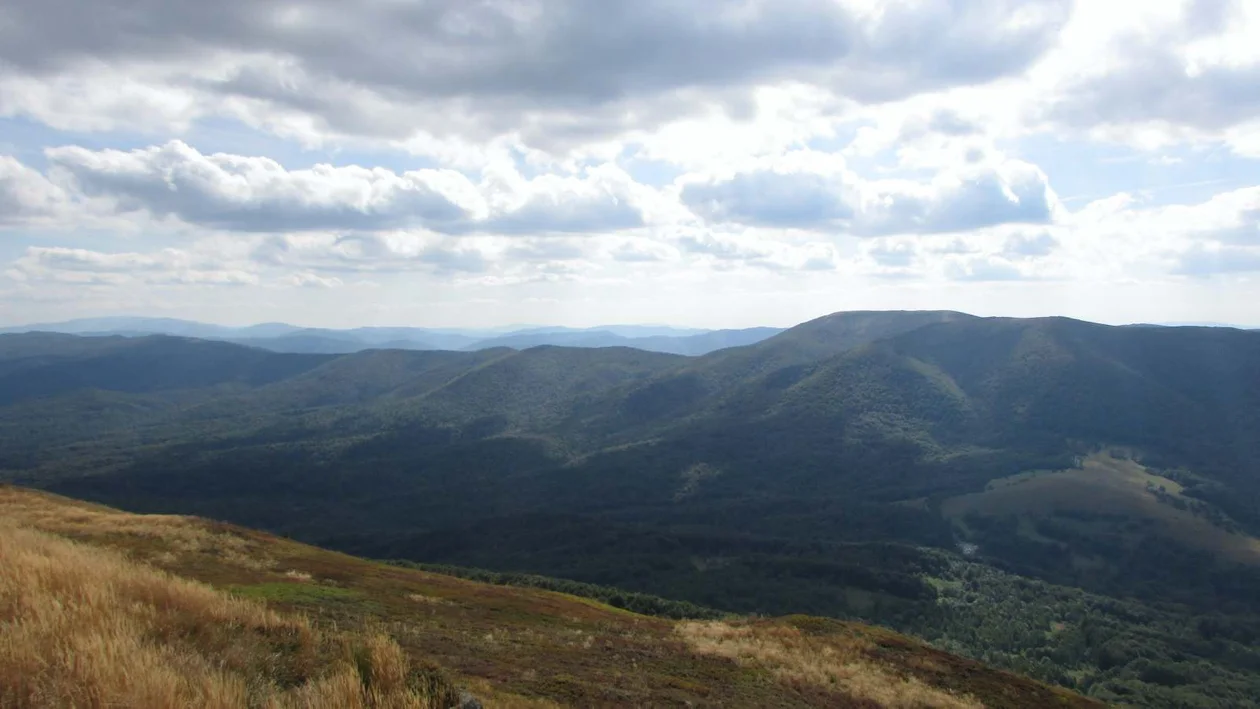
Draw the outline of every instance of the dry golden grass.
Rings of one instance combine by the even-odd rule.
[[[481,679],[471,679],[467,681],[468,692],[484,701],[484,706],[496,709],[561,709],[563,705],[547,699],[526,697],[513,694],[504,694],[491,683]]]
[[[770,671],[785,683],[807,685],[826,691],[837,692],[895,709],[915,709],[927,707],[954,709],[983,709],[983,704],[969,696],[960,696],[928,685],[913,677],[902,675],[868,657],[871,644],[854,637],[843,642],[812,637],[791,626],[758,624],[735,624],[719,621],[679,623],[676,631],[697,653],[730,658],[742,666],[760,667]]]
[[[419,593],[409,593],[406,597],[411,600],[421,604],[430,605],[454,605],[449,600]]]
[[[211,588],[134,562],[112,551],[84,545],[7,521],[0,523],[0,706],[13,709],[54,707],[221,708],[229,707],[426,709],[453,705],[454,691],[439,675],[413,670],[405,654],[391,639],[377,635],[361,638],[330,636],[314,629],[305,618],[280,615],[256,603],[222,594]]]
[[[1243,564],[1260,565],[1260,539],[1244,534],[1233,534],[1186,510],[1161,503],[1147,486],[1163,487],[1171,497],[1182,497],[1182,487],[1174,481],[1154,475],[1138,462],[1104,451],[1089,456],[1078,469],[1025,473],[991,481],[984,491],[950,498],[942,503],[942,514],[956,521],[963,520],[968,511],[993,516],[1017,513],[1024,519],[1021,534],[1045,542],[1035,531],[1033,520],[1054,515],[1063,510],[1075,510],[1116,515],[1152,521],[1152,533],[1175,541],[1179,544]]]
[[[155,561],[174,563],[178,554],[210,553],[226,563],[252,569],[269,568],[274,563],[259,545],[243,537],[229,533],[202,519],[176,515],[138,515],[88,503],[72,502],[62,498],[7,486],[0,486],[0,516],[19,525],[74,538],[115,536],[120,537],[149,538],[160,542],[165,549]]]

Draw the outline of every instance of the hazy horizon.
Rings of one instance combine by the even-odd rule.
[[[344,326],[324,326],[285,321],[252,321],[230,322],[212,321],[162,315],[155,316],[125,314],[115,315],[78,317],[52,321],[0,322],[0,329],[10,329],[42,325],[59,325],[81,321],[169,320],[228,329],[245,329],[270,325],[291,327],[304,330],[346,331],[361,328],[392,328],[458,332],[462,331],[504,334],[511,334],[534,329],[591,330],[625,328],[654,328],[675,330],[682,334],[688,331],[712,332],[723,330],[738,330],[762,328],[787,329],[816,318],[784,323],[763,323],[739,327],[707,327],[700,325],[683,325],[664,322],[597,322],[587,325],[575,325],[552,323],[508,323],[482,326],[405,324],[397,323],[371,324],[352,324]],[[1170,327],[1223,327],[1243,329],[1260,329],[1260,325],[1243,322],[1161,320],[1106,322],[1084,318],[1072,318],[1112,326],[1149,324]],[[985,315],[966,311],[955,311],[979,317],[1071,317],[1054,314],[1022,316]],[[839,313],[856,311],[834,311],[816,317]]]

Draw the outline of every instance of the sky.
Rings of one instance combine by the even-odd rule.
[[[120,314],[180,317],[233,325],[272,321],[327,327],[390,325],[486,327],[519,322],[576,326],[636,322],[698,327],[788,325],[839,310],[948,308],[984,315],[1065,315],[1103,322],[1226,322],[1260,326],[1260,2],[1249,0],[416,0],[6,0],[0,7],[0,325]]]

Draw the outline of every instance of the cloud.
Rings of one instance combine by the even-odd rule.
[[[838,265],[838,257],[835,249],[828,245],[816,244],[805,249],[804,260],[797,259],[797,269],[804,271],[828,271],[835,270]]]
[[[633,241],[625,241],[610,251],[609,255],[615,262],[630,263],[651,263],[667,261],[677,255],[660,242],[648,239],[640,239]]]
[[[482,226],[480,230],[497,233],[596,232],[640,227],[644,225],[643,215],[634,205],[611,194],[600,194],[571,200],[565,196],[553,195],[545,197],[535,197],[524,203],[520,208],[488,222]]]
[[[1178,257],[1174,270],[1176,274],[1198,277],[1208,277],[1219,274],[1242,273],[1260,271],[1260,249],[1212,244],[1197,244]]]
[[[761,169],[711,181],[685,184],[680,199],[699,216],[712,223],[733,223],[774,227],[824,229],[864,236],[910,233],[949,233],[1012,223],[1050,223],[1057,200],[1043,173],[1034,166],[1014,159],[995,165],[971,166],[941,173],[929,184],[901,180],[865,181],[844,170]]]
[[[348,273],[434,271],[445,273],[481,273],[489,269],[489,263],[484,253],[475,246],[460,243],[460,239],[424,232],[395,231],[379,233],[302,233],[270,235],[261,240],[248,255],[250,261],[267,267],[325,273]]]
[[[1208,274],[1250,273],[1260,241],[1260,187],[1239,188],[1260,149],[1260,4],[1225,0],[1095,3],[1066,0],[701,0],[687,4],[662,0],[424,0],[225,0],[214,8],[153,0],[10,0],[0,14],[0,151],[23,159],[0,157],[0,236],[10,248],[0,285],[26,295],[103,293],[123,304],[185,284],[246,283],[303,319],[314,301],[379,313],[402,312],[401,302],[433,304],[453,323],[481,297],[527,320],[551,317],[525,302],[624,303],[629,314],[636,299],[700,303],[721,283],[741,316],[775,318],[772,302],[809,316],[807,302],[921,308],[917,293],[1043,293],[1071,284],[1103,303],[1120,283],[1218,293]],[[249,288],[216,292],[209,310],[255,299]],[[1226,284],[1245,294],[1255,278],[1234,278]],[[1018,289],[985,284],[1014,278],[1032,282]],[[1060,202],[1045,173],[1074,197]],[[0,317],[23,306],[0,303]]]
[[[66,207],[67,195],[38,172],[24,165],[13,157],[0,155],[0,226],[23,224],[54,216]]]
[[[292,287],[300,287],[325,289],[338,287],[344,284],[340,278],[324,276],[308,272],[298,272],[290,275],[281,280],[281,284]]]
[[[194,6],[147,0],[140,8],[106,0],[86,6],[66,0],[17,0],[9,11],[15,18],[4,35],[3,56],[18,67],[45,74],[86,57],[107,60],[169,60],[208,50],[276,53],[311,74],[330,75],[365,85],[449,96],[471,93],[502,96],[523,95],[596,103],[636,90],[661,90],[683,85],[725,82],[770,71],[830,62],[846,55],[857,33],[853,16],[837,4],[818,0],[789,0],[785,2],[711,3],[704,8],[659,1],[610,0],[597,6],[571,0],[521,2],[440,0],[421,4],[289,2],[274,0],[227,0],[210,13]]]
[[[581,247],[569,240],[551,238],[553,239],[533,239],[528,242],[514,245],[504,253],[508,258],[531,261],[556,261],[577,259],[584,256],[584,251]]]
[[[1244,245],[1260,245],[1260,189],[1253,194],[1255,207],[1244,207],[1238,211],[1232,223],[1209,232],[1211,236],[1225,242]]]
[[[740,241],[733,238],[710,234],[689,235],[678,237],[677,242],[680,249],[686,253],[705,256],[722,261],[758,261],[766,258],[770,253],[766,250]]]
[[[956,112],[947,109],[943,109],[935,112],[927,123],[927,129],[933,132],[954,137],[973,135],[981,132],[980,127],[973,122],[963,118]]]
[[[939,88],[986,81],[1019,73],[1049,49],[1067,16],[1068,0],[909,0],[873,9],[868,2],[827,0],[712,0],[696,4],[661,0],[514,0],[338,3],[325,0],[224,0],[211,12],[188,3],[114,0],[12,0],[6,7],[8,21],[0,25],[0,61],[10,67],[0,86],[0,114],[29,115],[54,125],[105,128],[158,120],[182,127],[201,115],[228,115],[286,134],[354,136],[400,140],[415,136],[487,138],[514,134],[539,147],[587,142],[705,112],[715,105],[740,114],[753,88],[787,81],[807,83],[859,101],[884,101]]]
[[[159,218],[172,217],[200,227],[245,232],[278,232],[332,230],[367,231],[418,227],[445,233],[495,233],[600,232],[641,226],[645,221],[637,203],[645,190],[619,172],[591,168],[583,177],[540,176],[532,180],[514,179],[506,188],[474,183],[461,173],[447,169],[425,169],[398,173],[385,169],[321,164],[308,169],[290,170],[270,158],[219,154],[205,155],[177,140],[163,145],[129,151],[109,150],[95,151],[73,146],[47,149],[51,175],[87,197],[110,201],[118,213],[143,212]]]
[[[1201,242],[1221,242],[1239,246],[1260,245],[1260,186],[1250,186],[1219,193],[1200,203],[1144,206],[1141,201],[1131,195],[1123,194],[1087,205],[1072,216],[1070,221],[1078,225],[1101,224],[1114,231],[1160,233]]]
[[[685,230],[675,237],[673,242],[684,255],[699,257],[711,267],[720,270],[730,270],[747,267],[781,272],[834,270],[838,261],[835,249],[831,244],[818,242],[796,243],[769,238],[755,232],[737,233],[718,233],[701,229]]]
[[[761,226],[805,228],[842,228],[854,218],[854,209],[845,195],[846,185],[834,176],[797,172],[779,172],[767,170],[737,174],[727,179],[708,183],[694,183],[686,185],[681,192],[681,200],[698,215],[713,223],[738,223]]]
[[[1032,258],[1042,257],[1051,254],[1059,245],[1059,241],[1046,231],[1032,234],[1024,233],[1011,236],[1006,241],[1004,248],[1005,254],[1009,256]]]
[[[884,267],[903,268],[910,266],[915,260],[917,252],[913,244],[902,241],[889,243],[879,243],[867,251],[868,256],[879,265]]]
[[[465,247],[449,248],[435,246],[427,248],[419,252],[416,257],[418,261],[435,266],[437,271],[441,273],[483,273],[489,269],[489,263],[481,252],[477,249]]]
[[[1253,3],[1224,0],[1193,0],[1179,3],[1180,12],[1165,13],[1159,3],[1125,10],[1139,9],[1116,35],[1108,37],[1103,52],[1091,58],[1091,65],[1076,73],[1054,94],[1048,113],[1053,119],[1068,125],[1089,128],[1105,125],[1120,126],[1160,122],[1203,131],[1216,131],[1255,120],[1260,113],[1260,47],[1254,40],[1260,28],[1260,12]],[[1100,3],[1095,12],[1107,12]]]
[[[861,70],[842,74],[846,93],[870,100],[888,100],[944,87],[980,83],[1023,70],[1052,47],[1071,10],[1070,2],[1002,0],[927,0],[923,2],[880,4],[883,13],[869,26],[860,60],[851,65]]]
[[[1043,173],[1031,164],[1013,160],[999,166],[980,168],[941,176],[934,181],[931,191],[917,200],[893,196],[888,202],[888,211],[883,229],[890,232],[905,231],[948,232],[982,228],[999,224],[1020,223],[1047,223],[1051,221],[1055,198]]]
[[[82,285],[103,285],[122,286],[131,284],[184,285],[255,285],[260,282],[256,273],[204,255],[177,249],[164,249],[150,253],[118,252],[102,252],[85,249],[56,247],[30,247],[13,263],[8,275],[22,282],[49,282]]]
[[[586,170],[582,177],[568,177],[548,174],[526,181],[513,174],[509,177],[495,176],[505,188],[493,215],[476,227],[478,231],[506,234],[572,233],[596,233],[645,226],[643,203],[652,199],[651,190],[637,184],[623,171],[610,164]]]
[[[946,241],[928,245],[926,250],[933,254],[956,255],[973,254],[978,252],[979,250],[975,245],[960,237],[954,237]]]
[[[1260,186],[1253,186],[1218,194],[1203,204],[1167,210],[1177,227],[1193,238],[1218,241],[1237,246],[1260,246]]]
[[[255,232],[314,229],[384,229],[415,224],[436,229],[450,229],[468,221],[480,207],[475,187],[462,174],[448,170],[421,170],[398,174],[379,168],[318,166],[305,170],[288,170],[272,159],[221,154],[204,155],[178,140],[158,146],[130,151],[107,150],[93,151],[78,147],[53,148],[45,151],[54,171],[69,177],[76,188],[87,196],[113,199],[120,212],[145,211],[159,217],[173,216],[191,224],[220,229]]]
[[[975,256],[953,260],[946,265],[945,275],[952,280],[965,281],[1005,281],[1020,280],[1026,277],[1016,265],[1004,259],[994,256]]]

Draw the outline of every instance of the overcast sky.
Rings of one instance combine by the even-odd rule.
[[[277,320],[312,326],[657,323],[712,327],[783,325],[845,309],[953,308],[985,315],[1067,315],[1106,322],[1213,321],[1260,325],[1260,3],[1253,0],[413,0],[6,0],[0,7],[0,322],[7,324],[113,314],[161,315],[235,324]]]

